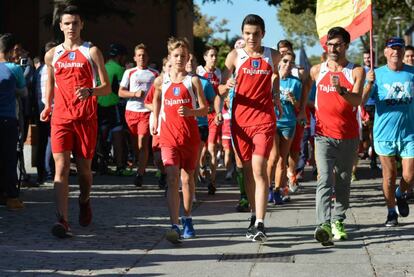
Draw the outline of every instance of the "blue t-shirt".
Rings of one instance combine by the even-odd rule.
[[[22,70],[20,66],[13,63],[4,62],[0,62],[0,117],[12,118],[16,118],[16,89],[23,89],[26,85],[25,79]]]
[[[299,101],[301,96],[302,90],[302,85],[300,79],[293,76],[289,76],[284,79],[280,79],[280,100],[282,105],[283,113],[281,118],[279,118],[279,114],[276,108],[277,124],[278,127],[288,127],[296,125],[296,117],[295,108],[292,103],[288,99],[288,93],[292,93],[297,101]]]
[[[373,87],[372,87],[370,92],[370,96],[367,100],[365,104],[366,105],[375,105],[375,100],[372,96]],[[370,67],[364,66],[365,73],[367,73],[370,69]],[[365,87],[368,81],[366,79],[364,85]]]
[[[209,80],[201,76],[197,75],[199,78],[201,82],[204,94],[206,99],[208,103],[213,103],[214,101],[215,95],[216,95],[213,87],[209,81]],[[208,120],[206,116],[202,116],[204,117],[197,117],[198,125],[199,126],[208,126]]]
[[[376,109],[373,130],[375,141],[414,141],[414,105],[413,101],[414,89],[414,67],[403,64],[403,70],[397,72],[389,69],[387,65],[381,67],[375,70],[376,77],[373,88],[371,92],[371,96],[375,101]]]

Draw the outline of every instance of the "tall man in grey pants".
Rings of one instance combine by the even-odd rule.
[[[316,115],[315,155],[318,171],[318,176],[316,196],[316,215],[317,227],[315,231],[315,239],[325,246],[333,245],[332,236],[336,239],[348,239],[343,223],[346,211],[349,206],[349,197],[352,168],[359,140],[359,133],[356,113],[360,104],[365,74],[361,66],[350,63],[346,58],[346,54],[350,41],[350,35],[346,30],[340,27],[335,27],[328,30],[326,46],[328,50],[328,60],[323,63],[313,66],[311,70],[311,79],[316,82],[316,97],[315,101]],[[331,216],[331,198],[333,186],[336,194],[336,201]]]

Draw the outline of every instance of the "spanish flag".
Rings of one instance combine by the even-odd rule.
[[[316,22],[318,35],[322,46],[325,46],[327,38],[327,34],[330,28],[338,26],[345,28],[350,33],[351,41],[363,35],[370,30],[372,30],[372,5],[371,0],[317,0],[317,7],[315,20]]]

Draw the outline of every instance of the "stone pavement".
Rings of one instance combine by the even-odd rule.
[[[234,212],[239,193],[235,186],[223,180],[224,173],[219,171],[219,190],[215,196],[208,196],[204,187],[198,189],[198,200],[193,215],[198,238],[185,241],[179,246],[173,246],[164,239],[164,233],[168,226],[168,214],[163,191],[158,189],[153,173],[149,173],[142,189],[134,188],[131,177],[96,176],[92,196],[94,218],[92,226],[84,228],[77,224],[78,209],[77,204],[78,189],[76,185],[71,185],[70,202],[70,220],[75,238],[61,240],[51,236],[50,229],[54,222],[53,185],[46,185],[36,188],[22,188],[22,196],[27,208],[21,212],[8,212],[4,207],[0,207],[0,276],[15,276],[103,275],[160,276],[414,276],[414,215],[399,219],[401,225],[396,228],[384,228],[386,209],[382,195],[379,174],[369,170],[364,162],[360,171],[363,178],[352,184],[351,203],[347,216],[348,241],[337,242],[334,247],[323,247],[313,239],[315,181],[305,182],[298,194],[292,196],[292,203],[282,206],[269,205],[266,223],[269,239],[264,245],[247,241],[244,236],[248,223],[249,214]]]

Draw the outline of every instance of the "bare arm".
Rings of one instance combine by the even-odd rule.
[[[208,112],[208,107],[207,102],[204,95],[200,79],[198,77],[194,76],[192,78],[192,82],[193,90],[195,90],[199,106],[198,108],[193,109],[187,108],[189,107],[182,106],[178,109],[178,113],[182,116],[206,116]]]
[[[302,83],[302,87],[301,96],[298,106],[294,106],[299,109],[298,120],[306,119],[306,106],[308,101],[308,97],[311,85],[310,81],[309,83],[310,77],[308,71],[307,73],[304,69],[300,69],[299,72],[300,79]]]
[[[219,85],[219,93],[221,96],[225,96],[228,94],[229,90],[235,86],[235,80],[231,77],[235,68],[235,62],[237,58],[237,51],[234,49],[227,55],[225,63],[225,67],[222,73],[221,85]]]
[[[370,95],[371,90],[374,84],[375,78],[375,74],[373,70],[371,70],[367,72],[366,77],[367,82],[363,89],[361,104],[361,105],[365,105]]]
[[[272,50],[272,58],[274,71],[272,75],[272,92],[274,104],[277,108],[280,116],[282,116],[283,112],[282,106],[280,100],[280,78],[278,72],[278,66],[280,62],[280,53],[274,50]]]
[[[153,135],[157,135],[158,133],[157,131],[159,122],[158,121],[160,112],[161,102],[161,93],[162,81],[162,77],[160,76],[154,80],[154,90],[155,88],[153,102],[152,104],[154,116],[153,121],[153,129],[151,130]]]
[[[50,119],[51,111],[51,105],[53,101],[54,95],[54,88],[55,84],[54,73],[53,65],[52,65],[55,48],[50,49],[45,55],[45,64],[48,76],[46,83],[45,100],[45,106],[43,110],[40,115],[40,120],[43,121],[47,121]]]
[[[90,51],[90,53],[91,57],[97,68],[99,77],[101,84],[93,89],[93,91],[92,95],[98,96],[102,96],[107,95],[112,92],[111,91],[110,83],[109,78],[107,72],[105,68],[103,55],[102,54],[100,50],[96,47],[92,47]]]
[[[353,90],[349,93],[344,94],[343,97],[349,104],[355,107],[359,106],[361,104],[362,96],[363,86],[365,79],[365,73],[364,69],[360,66],[353,68],[352,74],[353,72],[354,83]]]

